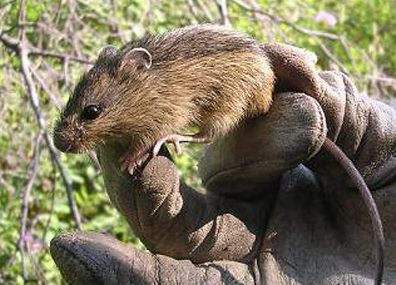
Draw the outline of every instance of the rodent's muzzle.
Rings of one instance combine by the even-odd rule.
[[[54,144],[57,149],[63,152],[73,152],[73,148],[71,143],[61,138],[60,136],[54,135]]]
[[[68,124],[64,122],[58,122],[55,127],[54,132],[53,139],[55,147],[59,150],[63,152],[70,153],[75,153],[79,152],[79,148],[76,143],[76,139],[77,137]]]

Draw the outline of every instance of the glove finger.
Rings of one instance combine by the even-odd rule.
[[[194,265],[190,260],[177,260],[164,256],[143,252],[128,246],[109,236],[95,233],[80,233],[72,234],[68,233],[55,237],[51,242],[51,254],[63,277],[69,285],[92,285],[103,284],[110,285],[115,284],[119,285],[158,284],[164,285],[179,284],[254,284],[253,276],[246,264],[225,261],[200,265]]]
[[[273,103],[269,111],[266,115],[247,122],[226,136],[215,141],[207,150],[199,165],[200,174],[205,187],[212,192],[225,196],[236,197],[241,200],[255,199],[263,196],[265,190],[277,187],[280,178],[284,172],[309,159],[317,153],[325,140],[327,131],[325,119],[322,109],[316,100],[304,94],[298,93],[283,93],[274,95]]]
[[[325,114],[328,128],[328,137],[335,141],[342,126],[345,107],[345,94],[335,92],[326,81],[321,78],[315,68],[316,56],[312,53],[305,50],[288,45],[276,43],[261,45],[264,51],[271,62],[273,70],[277,79],[276,84],[276,88],[279,92],[283,91],[302,92],[316,99],[321,106]]]
[[[392,108],[380,102],[371,99],[358,92],[356,88],[349,78],[343,74],[338,72],[321,72],[320,75],[338,94],[346,93],[345,115],[342,127],[336,143],[354,163],[371,189],[375,189],[383,186],[395,179],[395,161],[393,153],[396,140],[396,126],[394,119],[396,115],[396,111]],[[356,187],[350,181],[345,172],[329,155],[326,151],[322,151],[309,162],[308,166],[332,185],[337,182],[348,187]]]
[[[209,197],[192,189],[180,181],[176,167],[167,158],[159,156],[149,161],[139,176],[133,177],[119,171],[117,157],[123,153],[118,148],[112,147],[101,151],[100,160],[107,190],[112,201],[120,212],[124,215],[132,228],[149,250],[153,252],[163,254],[180,259],[189,259],[197,263],[220,259],[243,261],[248,261],[255,257],[259,243],[259,237],[265,228],[265,222],[271,208],[271,198],[250,203],[215,196]]]

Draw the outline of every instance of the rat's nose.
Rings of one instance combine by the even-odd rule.
[[[71,144],[66,140],[61,138],[61,136],[55,134],[53,138],[55,147],[59,150],[63,152],[68,152],[71,148]]]
[[[64,129],[65,128],[65,124],[61,122],[62,123],[57,123],[55,128],[54,131],[53,139],[55,147],[59,150],[63,152],[71,152],[72,150],[72,145],[70,139],[64,134],[66,133]]]

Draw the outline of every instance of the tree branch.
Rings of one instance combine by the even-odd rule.
[[[71,61],[85,64],[92,65],[93,61],[86,59],[74,56],[64,53],[59,53],[51,51],[43,50],[27,45],[27,49],[29,50],[28,55],[35,56],[49,57],[58,59],[64,61]],[[9,36],[2,31],[1,33],[0,31],[0,40],[3,44],[5,46],[9,49],[16,53],[18,53],[20,41],[14,38]]]
[[[29,200],[36,176],[37,176],[38,164],[40,153],[40,143],[42,139],[43,132],[41,130],[35,139],[34,146],[34,151],[28,167],[27,176],[28,176],[26,185],[23,191],[23,195],[21,207],[21,211],[22,213],[20,221],[20,234],[19,239],[17,243],[17,248],[21,255],[21,260],[23,273],[23,277],[25,284],[28,279],[28,275],[26,267],[25,259],[26,235],[26,228],[28,213],[28,206]]]
[[[64,183],[66,187],[66,190],[68,201],[72,216],[75,222],[78,229],[81,229],[81,218],[74,200],[72,192],[73,192],[71,183],[63,167],[60,162],[58,154],[48,133],[46,130],[46,123],[44,119],[41,114],[39,103],[39,99],[32,77],[30,70],[30,63],[28,58],[29,50],[27,45],[25,41],[22,41],[18,46],[18,53],[21,61],[21,65],[22,73],[31,105],[34,111],[37,122],[40,128],[43,132],[44,139],[49,150],[52,158],[56,166],[59,170]]]
[[[231,26],[231,23],[228,16],[227,4],[227,0],[215,0],[216,4],[220,14],[221,20],[221,24],[227,26]]]

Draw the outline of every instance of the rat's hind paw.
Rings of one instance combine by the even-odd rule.
[[[182,135],[176,134],[168,135],[162,138],[158,141],[156,143],[154,147],[152,152],[154,157],[157,156],[163,144],[168,143],[166,142],[172,143],[174,147],[177,154],[181,154],[181,150],[180,143],[187,142],[203,143],[207,143],[211,141],[211,139],[207,136],[202,133],[197,133],[199,134],[191,135]]]

